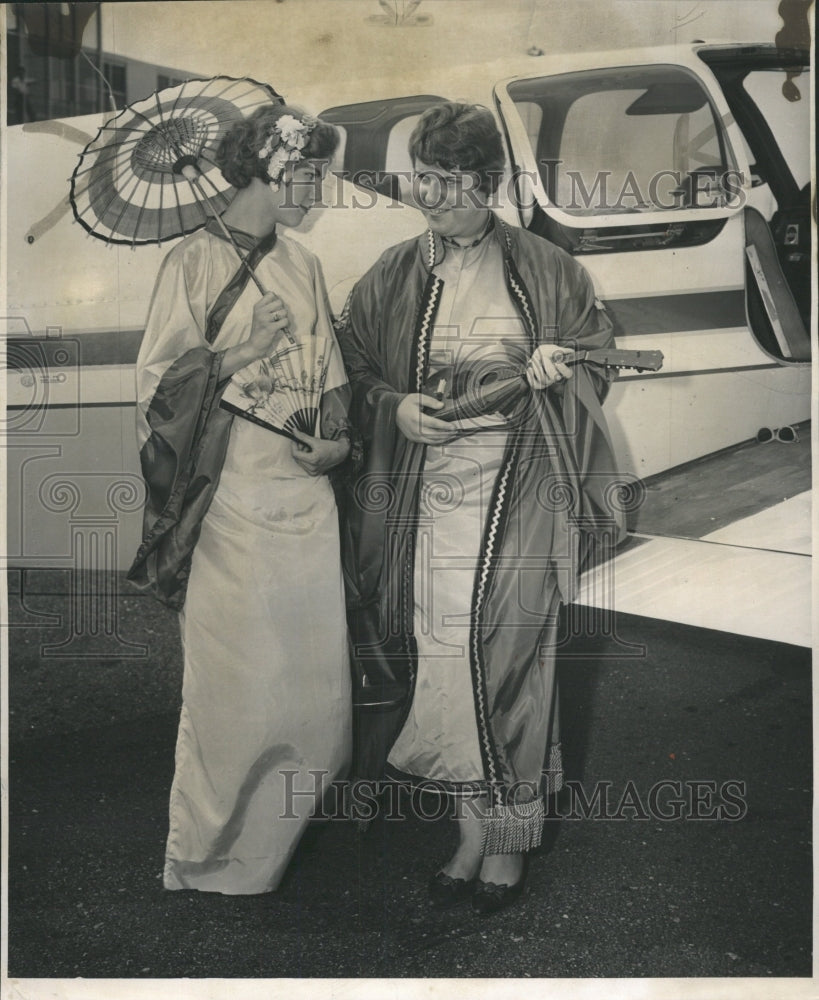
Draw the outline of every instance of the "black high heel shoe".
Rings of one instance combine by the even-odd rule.
[[[506,884],[497,884],[490,882],[484,882],[478,878],[475,882],[475,888],[472,894],[472,908],[482,916],[488,916],[506,908],[511,905],[523,895],[528,869],[528,858],[524,854],[522,871],[519,880],[512,885]]]
[[[432,904],[435,908],[442,909],[455,905],[471,897],[476,882],[476,878],[468,879],[452,877],[440,871],[431,877],[428,883],[428,890]]]

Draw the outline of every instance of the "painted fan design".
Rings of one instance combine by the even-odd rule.
[[[222,397],[221,406],[235,414],[294,440],[298,440],[293,432],[297,430],[315,437],[318,421],[320,401],[326,379],[333,342],[328,338],[312,336],[303,341],[286,344],[270,357],[261,359],[234,373]]]

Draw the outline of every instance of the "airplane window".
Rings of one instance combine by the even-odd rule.
[[[528,137],[533,149],[537,148],[537,141],[542,122],[543,112],[541,106],[534,102],[521,101],[515,104],[526,129]]]
[[[435,95],[419,95],[333,107],[319,112],[321,117],[343,129],[345,138],[343,151],[337,162],[353,182],[362,186],[392,193],[395,187],[393,174],[408,170],[410,165],[406,150],[408,138],[423,109],[444,99]]]
[[[330,165],[330,170],[338,172],[343,170],[348,136],[346,127],[337,123],[335,126],[339,134],[339,143]]]
[[[755,161],[755,155],[748,144],[743,131],[738,131],[739,141],[745,158],[749,164],[752,184],[751,188],[745,192],[746,205],[757,210],[769,222],[776,209],[776,201],[768,183],[764,167]]]
[[[521,114],[540,167],[542,180],[552,202],[568,213],[580,216],[678,209],[682,207],[724,207],[727,198],[721,181],[729,165],[722,132],[706,92],[694,75],[676,67],[641,67],[587,72],[512,82],[507,89]]]
[[[810,110],[811,74],[807,69],[794,77],[780,68],[750,72],[743,82],[744,88],[759,109],[771,129],[792,174],[798,190],[810,183]]]
[[[388,172],[403,173],[411,171],[412,167],[408,152],[408,145],[410,136],[420,118],[420,115],[413,115],[402,119],[390,130],[385,158],[385,168]]]
[[[677,127],[689,115],[673,116],[666,115],[627,117],[627,109],[644,93],[633,89],[587,95],[576,100],[568,109],[559,148],[561,163],[558,171],[557,204],[569,211],[594,214],[609,204],[621,210],[638,210],[648,208],[661,197],[660,191],[652,198],[651,181],[669,168],[684,169],[687,161],[684,147],[674,150]],[[676,187],[675,176],[663,178],[664,194]]]

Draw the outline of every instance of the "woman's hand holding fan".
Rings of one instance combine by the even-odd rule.
[[[318,428],[319,405],[327,374],[330,355],[334,345],[329,338],[310,336],[303,340],[279,345],[275,352],[244,367],[234,373],[222,396],[221,405],[235,414],[299,442],[296,431],[313,438]]]
[[[339,464],[347,457],[350,449],[349,438],[345,436],[334,440],[330,440],[313,437],[295,429],[292,434],[296,439],[291,447],[292,456],[298,465],[311,476],[318,476],[326,473]]]

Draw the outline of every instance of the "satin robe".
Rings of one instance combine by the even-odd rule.
[[[582,560],[594,544],[614,545],[623,531],[623,514],[616,504],[617,472],[601,402],[607,389],[607,379],[579,365],[572,379],[556,388],[526,395],[515,412],[493,480],[475,559],[475,570],[462,610],[468,621],[468,659],[473,710],[482,770],[470,791],[487,795],[489,808],[484,824],[484,853],[523,851],[539,844],[542,829],[544,776],[559,783],[559,762],[546,758],[549,715],[554,691],[554,624],[559,603],[572,600]],[[421,391],[429,378],[431,337],[445,284],[436,270],[447,250],[439,236],[429,233],[388,250],[353,290],[341,343],[353,390],[352,413],[365,442],[365,462],[346,506],[345,563],[349,597],[349,615],[360,676],[404,695],[396,703],[362,715],[356,766],[362,775],[381,776],[389,752],[411,712],[418,675],[415,582],[421,488],[428,449],[405,438],[396,428],[395,412],[404,394]],[[566,253],[534,235],[496,221],[489,239],[499,241],[504,283],[524,336],[523,360],[541,343],[561,343],[584,350],[612,346],[612,325],[583,267]]]

